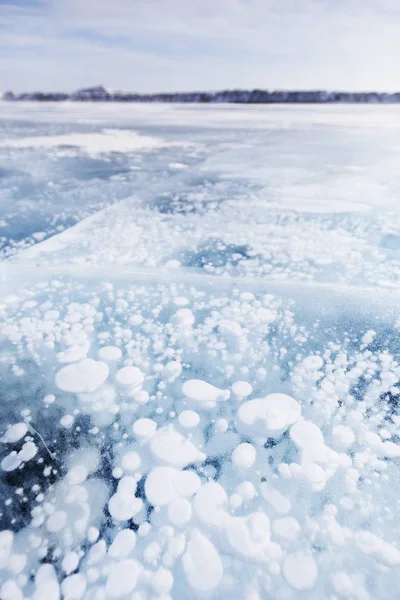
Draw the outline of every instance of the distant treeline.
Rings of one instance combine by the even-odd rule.
[[[82,89],[72,93],[44,92],[37,92],[16,94],[10,91],[3,94],[3,100],[10,101],[28,101],[51,102],[71,101],[84,102],[153,102],[176,103],[233,103],[256,104],[294,103],[400,103],[400,93],[358,92],[295,91],[271,91],[258,89],[250,90],[227,90],[215,92],[195,92],[144,94],[114,91],[110,91],[101,86]]]

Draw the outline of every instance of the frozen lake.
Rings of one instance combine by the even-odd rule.
[[[239,600],[394,599],[400,584],[399,469],[400,281],[400,106],[290,106],[59,104],[0,103],[0,436],[0,600],[204,599]]]

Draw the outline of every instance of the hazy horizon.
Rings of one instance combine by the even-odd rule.
[[[278,88],[254,86],[253,88],[248,88],[233,86],[228,88],[200,89],[193,88],[189,89],[173,89],[167,91],[163,89],[152,91],[145,90],[141,91],[119,87],[112,87],[102,83],[94,84],[89,83],[79,88],[39,89],[23,89],[19,90],[13,89],[1,89],[0,93],[4,93],[10,91],[16,93],[33,93],[37,92],[50,93],[65,93],[70,94],[85,89],[93,89],[101,87],[105,89],[110,93],[136,93],[140,95],[186,94],[191,93],[204,93],[209,94],[218,93],[226,91],[248,91],[259,90],[267,92],[301,92],[348,93],[360,94],[369,93],[385,93],[389,94],[400,93],[400,83],[398,89],[389,90],[367,89],[363,90],[359,89],[317,88],[293,88],[288,87]]]

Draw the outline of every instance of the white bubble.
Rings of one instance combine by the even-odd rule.
[[[190,429],[196,427],[200,422],[200,417],[198,413],[192,410],[185,410],[180,413],[178,419],[180,425],[185,428]]]
[[[300,551],[292,554],[288,554],[285,558],[283,564],[283,575],[290,586],[297,590],[302,590],[311,589],[315,584],[317,578],[318,570],[316,563],[312,556]]]
[[[18,441],[26,435],[28,428],[27,424],[23,422],[12,425],[12,426],[7,429],[1,441],[4,443],[14,443]]]

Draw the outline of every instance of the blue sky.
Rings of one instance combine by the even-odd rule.
[[[398,63],[400,52],[400,2],[396,0],[85,0],[0,0],[0,90],[71,90],[88,85],[103,84],[111,88],[143,92],[199,89],[204,90],[239,87],[370,90],[400,90],[400,70]]]

